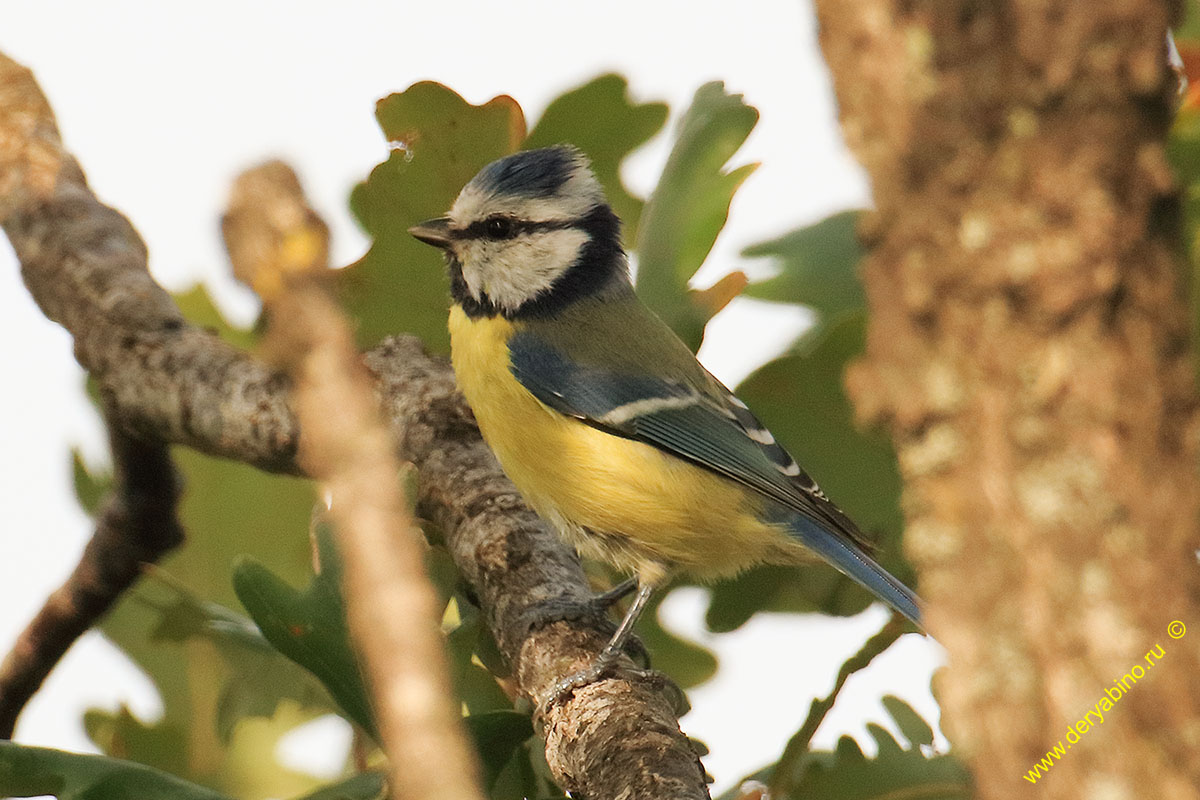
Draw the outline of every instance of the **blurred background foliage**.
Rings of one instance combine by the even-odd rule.
[[[377,117],[391,154],[350,192],[350,209],[373,241],[365,257],[334,274],[336,289],[365,349],[392,333],[417,333],[432,352],[447,352],[447,281],[441,255],[406,234],[411,223],[444,213],[462,186],[486,163],[517,149],[570,141],[587,153],[623,223],[640,295],[694,348],[699,348],[707,321],[737,295],[811,307],[817,320],[784,354],[756,370],[735,390],[861,526],[876,537],[883,566],[910,583],[915,576],[901,555],[900,483],[893,452],[884,436],[856,429],[840,376],[864,346],[865,300],[855,269],[861,254],[855,234],[857,212],[845,212],[746,249],[745,258],[770,260],[774,277],[750,285],[739,270],[703,289],[691,284],[725,224],[733,196],[756,164],[729,165],[758,120],[758,112],[718,82],[703,85],[670,133],[665,104],[630,102],[624,77],[606,74],[557,98],[530,129],[520,105],[505,95],[475,107],[443,85],[424,81],[378,102]],[[147,724],[128,710],[87,712],[87,732],[107,758],[0,743],[0,791],[6,795],[106,796],[370,798],[382,793],[373,719],[346,631],[337,581],[338,560],[312,484],[178,449],[173,453],[188,488],[180,512],[189,540],[123,599],[101,630],[147,674],[162,697],[162,718]],[[498,799],[563,797],[551,780],[524,701],[513,702],[507,669],[444,550],[430,550],[430,571],[445,603],[444,625],[458,689],[491,796]],[[908,741],[903,744],[873,725],[874,756],[845,736],[833,752],[807,750],[773,781],[778,797],[883,798],[904,787],[906,797],[967,798],[967,773],[950,756],[933,752],[931,726],[897,699],[886,704]],[[760,568],[713,587],[706,622],[713,631],[731,631],[762,610],[851,615],[870,604],[870,596],[830,568]],[[356,737],[340,783],[330,787],[277,762],[279,739],[298,726],[328,713],[351,722]],[[658,667],[687,689],[710,679],[718,665],[712,653],[658,625],[657,603],[638,630]],[[619,171],[626,156],[657,135],[671,135],[674,145],[658,184],[646,199],[622,184]],[[176,297],[187,316],[241,348],[255,349],[259,332],[229,326],[201,286]],[[90,469],[74,455],[78,500],[93,512],[110,478]],[[1183,157],[1200,171],[1200,123]],[[599,589],[619,578],[598,565],[587,565]],[[764,752],[762,778],[770,776],[779,753]]]

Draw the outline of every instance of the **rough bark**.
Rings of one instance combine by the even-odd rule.
[[[948,736],[974,769],[981,798],[1008,798],[1029,789],[1027,773],[1113,686],[1137,664],[1146,672],[1036,783],[1040,798],[1200,798],[1200,630],[1178,641],[1168,636],[1168,623],[1200,621],[1196,396],[1185,303],[1179,288],[1176,189],[1163,152],[1173,84],[1165,56],[1165,30],[1176,8],[1168,2],[925,2],[910,0],[818,1],[821,43],[832,70],[845,137],[872,177],[876,208],[862,228],[870,250],[863,266],[870,316],[866,354],[846,376],[860,419],[890,428],[905,483],[906,551],[918,569],[930,630],[948,649],[949,665],[936,682]],[[1145,654],[1161,644],[1162,663],[1148,667]]]
[[[149,276],[144,245],[124,216],[96,200],[76,163],[62,149],[51,112],[29,72],[0,55],[0,221],[21,262],[24,281],[43,311],[73,334],[77,358],[97,382],[115,423],[149,441],[175,443],[275,471],[300,473],[295,459],[300,433],[290,405],[290,383],[282,373],[185,322],[168,295]],[[546,602],[587,597],[588,588],[575,555],[526,508],[482,441],[470,413],[455,390],[450,365],[426,355],[414,339],[398,338],[384,343],[366,356],[401,459],[413,461],[421,473],[419,502],[423,514],[440,521],[459,569],[473,583],[502,651],[513,665],[519,688],[541,707],[554,680],[598,654],[608,634],[600,620],[585,618],[570,623],[539,624]],[[702,769],[665,697],[648,683],[618,678],[603,681],[556,706],[546,720],[546,757],[561,785],[595,800],[635,797],[707,798]],[[578,738],[556,735],[556,730],[589,730]]]

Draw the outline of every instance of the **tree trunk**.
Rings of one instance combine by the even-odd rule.
[[[1162,146],[1171,117],[1173,84],[1164,39],[1176,5],[1152,0],[1005,2],[890,0],[818,1],[822,47],[831,66],[847,140],[872,176],[876,208],[862,228],[870,250],[862,269],[871,311],[866,353],[846,376],[861,421],[889,427],[903,473],[908,555],[918,570],[931,633],[949,650],[949,667],[936,680],[947,735],[975,772],[979,798],[1025,797],[1036,778],[1039,798],[1200,798],[1200,581],[1197,528],[1197,400],[1179,262],[1178,195]],[[1174,639],[1173,620],[1194,627],[1189,636]]]

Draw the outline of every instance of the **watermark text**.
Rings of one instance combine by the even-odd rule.
[[[1104,689],[1104,695],[1098,699],[1092,708],[1086,710],[1079,720],[1069,725],[1064,736],[1022,777],[1034,785],[1076,744],[1092,729],[1104,723],[1107,714],[1113,711],[1115,706],[1165,655],[1165,648],[1158,643],[1145,654],[1144,660],[1130,667],[1126,672],[1114,679],[1112,685]],[[1186,627],[1182,621],[1174,620],[1167,627],[1167,634],[1173,639],[1182,638],[1186,633]]]

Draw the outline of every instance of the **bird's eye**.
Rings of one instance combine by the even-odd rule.
[[[516,231],[513,222],[510,218],[501,216],[495,216],[487,219],[485,225],[485,230],[488,237],[492,239],[505,239],[510,238],[515,235]]]

